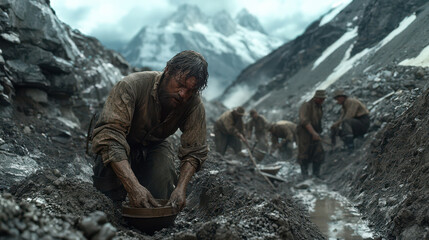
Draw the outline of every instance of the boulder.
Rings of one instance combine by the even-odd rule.
[[[42,73],[40,68],[36,65],[26,63],[20,60],[7,60],[6,64],[13,73],[13,80],[12,78],[13,83],[18,85],[25,86],[31,86],[43,88],[50,86],[50,83]]]

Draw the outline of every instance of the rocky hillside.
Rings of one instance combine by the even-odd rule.
[[[344,8],[329,22],[324,21],[324,17],[310,25],[302,35],[287,43],[265,57],[243,70],[235,81],[222,95],[222,100],[227,103],[236,99],[236,95],[242,96],[239,90],[245,86],[251,91],[240,103],[262,109],[267,107],[279,110],[296,109],[297,105],[310,96],[316,88],[329,88],[338,81],[358,77],[363,73],[370,71],[376,71],[380,68],[391,64],[395,65],[406,59],[418,56],[429,43],[428,32],[424,31],[429,13],[427,1],[415,0],[405,3],[398,0],[394,1],[380,0],[371,1],[363,0],[354,0]]]
[[[106,49],[96,39],[85,36],[58,20],[53,9],[49,5],[49,1],[41,0],[20,1],[6,0],[0,2],[0,50],[0,94],[0,101],[2,105],[0,109],[0,115],[4,117],[11,117],[13,104],[20,101],[25,104],[21,109],[25,114],[33,116],[40,114],[48,118],[59,118],[80,126],[80,121],[90,118],[87,110],[104,98],[113,84],[131,71],[130,65],[117,53]],[[77,107],[80,111],[73,111]]]
[[[54,143],[65,144],[72,144],[73,140],[80,141],[84,139],[84,132],[95,108],[99,107],[113,84],[132,71],[129,64],[117,53],[105,49],[98,40],[85,36],[58,20],[48,1],[42,0],[21,1],[5,0],[0,3],[0,109],[0,116],[2,120],[2,128],[0,136],[0,150],[7,152],[1,155],[0,161],[3,167],[1,178],[1,189],[9,185],[41,167],[48,166],[54,162],[56,158],[67,155],[85,165],[85,155],[72,157],[77,153],[70,149],[64,151],[49,149]],[[79,175],[80,167],[64,167],[72,162],[67,163],[63,162],[64,171]]]
[[[234,19],[225,11],[218,12],[212,16],[205,15],[196,5],[182,5],[170,16],[162,20],[160,24],[155,26],[144,26],[139,32],[125,47],[121,52],[131,64],[139,67],[144,66],[157,70],[161,70],[165,67],[165,63],[177,52],[188,49],[193,49],[203,54],[209,63],[210,84],[205,92],[205,97],[212,98],[219,95],[237,76],[245,67],[266,55],[281,44],[280,40],[266,34],[256,17],[243,9]]]

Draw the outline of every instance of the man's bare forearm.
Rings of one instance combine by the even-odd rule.
[[[192,166],[192,164],[188,162],[186,162],[181,166],[180,173],[178,183],[176,188],[185,191],[187,186],[190,181],[196,170],[194,166]]]
[[[317,136],[317,133],[314,129],[310,123],[309,123],[305,125],[305,127],[309,132],[310,134],[315,135],[316,134]]]
[[[122,183],[124,187],[127,192],[132,192],[135,187],[135,186],[139,185],[139,182],[131,168],[130,163],[126,160],[121,160],[123,161],[115,162],[111,162],[110,164],[115,173]]]

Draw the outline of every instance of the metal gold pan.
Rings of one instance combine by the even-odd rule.
[[[143,232],[149,234],[153,234],[154,232],[166,227],[172,226],[176,217],[178,213],[178,210],[170,206],[164,206],[157,208],[137,208],[131,207],[127,205],[122,205],[122,215],[127,222],[127,223]],[[168,200],[161,199],[156,200],[162,205],[166,204]]]

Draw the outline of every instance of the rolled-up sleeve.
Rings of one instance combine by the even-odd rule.
[[[181,146],[179,149],[178,156],[182,164],[188,162],[195,167],[196,171],[200,170],[202,165],[205,161],[207,159],[208,149],[206,141],[206,131],[205,110],[203,104],[200,102],[193,110],[190,114],[186,119],[180,128],[182,132],[181,139]]]
[[[128,159],[130,148],[126,140],[126,137],[129,132],[134,111],[135,101],[135,93],[130,86],[128,82],[122,80],[113,87],[106,101],[93,133],[92,146],[93,152],[102,156],[103,163],[106,165],[113,161],[120,161]]]

